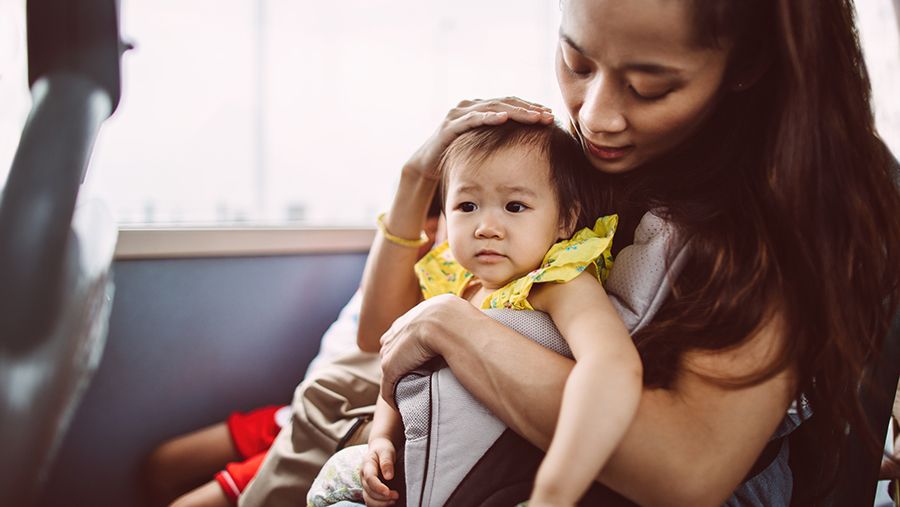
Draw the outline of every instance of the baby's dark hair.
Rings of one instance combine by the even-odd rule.
[[[550,181],[556,193],[561,221],[578,220],[581,209],[579,202],[579,181],[586,176],[586,162],[579,142],[569,133],[555,123],[529,125],[511,121],[497,126],[482,126],[465,132],[458,137],[446,148],[439,162],[439,168],[441,176],[441,203],[445,203],[449,168],[458,163],[481,163],[499,150],[516,146],[526,146],[535,150],[536,155],[545,157],[550,167]]]
[[[443,200],[442,194],[440,190],[436,192],[431,201],[426,215],[427,218],[434,218],[438,217],[442,214]]]

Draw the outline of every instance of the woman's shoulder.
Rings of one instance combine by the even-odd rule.
[[[683,242],[674,223],[666,217],[667,214],[663,208],[646,212],[635,230],[633,243],[625,247],[618,253],[606,283],[606,289],[613,303],[629,330],[633,333],[651,321],[670,292],[672,281],[681,270],[687,255],[687,247]]]
[[[676,225],[669,217],[668,211],[664,208],[658,208],[647,211],[642,217],[635,230],[633,245],[641,245],[651,243],[668,243],[675,239],[678,235],[678,230]]]

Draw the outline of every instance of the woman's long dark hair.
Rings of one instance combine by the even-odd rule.
[[[678,227],[692,254],[654,322],[635,336],[644,364],[645,384],[664,387],[673,383],[684,353],[691,350],[719,350],[739,345],[777,314],[785,341],[776,359],[749,377],[714,379],[727,387],[759,383],[792,366],[798,374],[798,389],[837,436],[847,425],[866,429],[858,389],[865,362],[879,349],[897,305],[900,282],[900,201],[893,158],[877,135],[870,106],[870,85],[855,29],[852,0],[693,0],[699,44],[714,46],[726,40],[734,43],[718,109],[700,132],[669,156],[623,176],[598,176],[601,187],[610,189],[611,209],[620,213],[623,230],[633,229],[643,212],[659,208]],[[754,69],[763,70],[761,77],[745,90],[730,89],[742,75],[753,75]],[[822,455],[838,460],[839,438],[821,442],[832,450]]]

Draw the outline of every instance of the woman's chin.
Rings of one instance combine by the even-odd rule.
[[[628,150],[608,151],[599,150],[583,140],[585,144],[584,151],[592,167],[604,173],[611,174],[618,174],[627,172],[637,167],[642,159],[642,152],[633,145]]]
[[[615,160],[606,160],[593,156],[589,156],[589,161],[592,167],[597,170],[607,174],[622,174],[630,171],[639,166],[637,159],[633,154],[629,154],[629,156]]]

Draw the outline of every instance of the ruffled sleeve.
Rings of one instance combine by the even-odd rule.
[[[460,296],[473,276],[453,258],[447,242],[445,242],[430,251],[415,264],[415,273],[418,279],[421,291],[425,299],[448,293]]]
[[[585,228],[577,232],[571,239],[558,242],[551,247],[539,268],[495,291],[483,302],[482,309],[506,308],[510,309],[533,310],[531,304],[526,299],[532,287],[537,283],[553,282],[562,283],[572,280],[593,264],[599,281],[605,282],[613,263],[611,249],[613,236],[618,222],[617,214],[598,218],[593,228]]]

